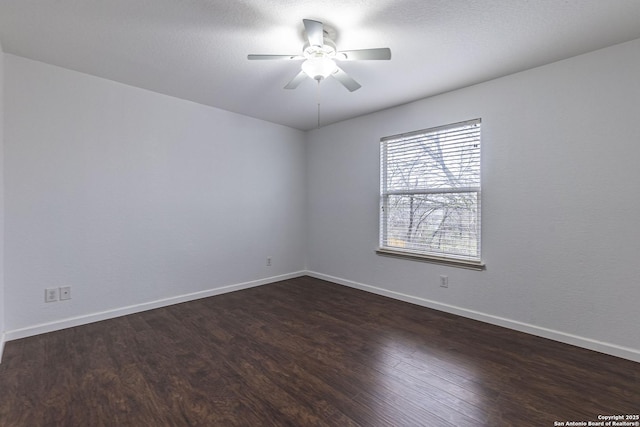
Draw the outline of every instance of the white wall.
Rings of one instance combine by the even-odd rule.
[[[203,295],[268,282],[304,270],[306,187],[304,134],[300,131],[7,54],[5,58],[5,77],[6,325],[9,339],[151,307]],[[44,304],[45,287],[72,286],[72,300]],[[267,255],[274,259],[271,268],[266,266]]]
[[[4,177],[4,163],[3,159],[4,147],[3,139],[4,133],[4,108],[3,110],[4,100],[3,92],[4,84],[4,55],[1,43],[0,46],[0,362],[2,359],[2,355],[4,347],[5,337],[5,319],[4,274],[4,185],[3,181]]]
[[[640,126],[640,39],[446,94],[315,130],[308,134],[309,225],[308,267],[315,275],[365,289],[640,361],[640,329],[637,324],[640,299],[640,226]],[[375,255],[378,239],[379,137],[482,117],[483,219],[482,255],[488,269],[479,272]],[[449,289],[439,288],[440,274],[449,275]]]

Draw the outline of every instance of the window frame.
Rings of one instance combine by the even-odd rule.
[[[434,263],[477,270],[485,270],[485,265],[482,260],[481,243],[481,196],[482,192],[481,177],[481,118],[469,120],[401,134],[384,137],[380,139],[380,180],[379,245],[375,252],[380,255],[402,258]],[[389,239],[388,231],[388,218],[385,214],[389,211],[388,201],[391,196],[414,195],[449,194],[456,193],[476,193],[476,226],[477,256],[464,255],[426,250],[422,251],[407,249],[384,244]],[[387,190],[389,161],[387,157],[389,143],[407,142],[412,139],[418,137],[426,138],[445,131],[449,131],[474,125],[478,126],[477,137],[480,142],[478,149],[478,180],[477,185],[462,187],[449,187],[445,188],[435,186],[409,189],[411,188]]]

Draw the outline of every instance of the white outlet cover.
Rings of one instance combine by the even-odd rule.
[[[59,296],[60,300],[67,300],[71,299],[71,287],[60,287],[59,292],[60,290],[60,294]]]
[[[49,303],[50,302],[54,302],[58,300],[58,297],[59,293],[58,288],[49,288],[45,289],[45,302]]]
[[[444,287],[444,288],[448,287],[448,276],[442,275],[440,277],[440,287]]]

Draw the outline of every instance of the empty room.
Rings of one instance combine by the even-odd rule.
[[[640,0],[373,0],[369,1],[153,0],[0,0],[0,427],[79,426],[640,426]]]

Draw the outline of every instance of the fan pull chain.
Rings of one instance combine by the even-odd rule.
[[[320,128],[320,81],[322,80],[318,79],[317,82],[317,113],[318,119],[317,124],[317,128]]]

